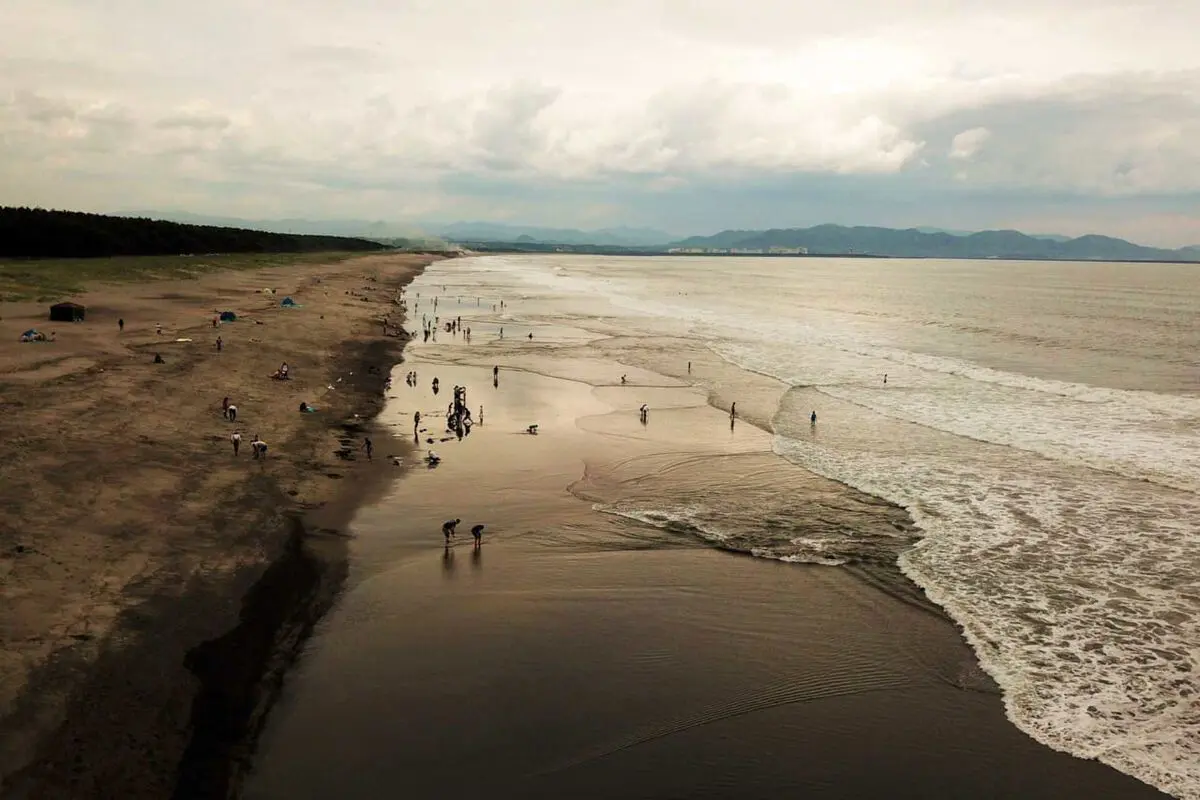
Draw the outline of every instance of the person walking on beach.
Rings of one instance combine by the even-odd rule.
[[[886,384],[887,384],[887,376],[886,372],[883,376],[883,383]]]
[[[421,416],[419,411],[415,411],[413,419],[414,425],[414,436],[417,435],[420,422]]]
[[[641,422],[644,424],[646,424],[648,420],[648,405],[643,403],[639,410]]]
[[[475,547],[479,547],[481,544],[481,535],[485,526],[482,524],[477,524],[471,528],[472,537],[474,537]]]
[[[456,527],[461,521],[461,519],[455,519],[444,522],[442,528],[446,543],[449,544],[450,539],[454,537],[456,533]]]
[[[365,450],[369,462],[372,460],[373,452],[373,444],[369,437],[364,437],[364,443],[361,449]]]
[[[730,414],[731,419],[736,418],[736,401],[731,403]]]
[[[241,442],[241,433],[236,431],[229,436],[232,444],[234,455],[238,456]]]
[[[691,374],[692,370],[692,362],[688,361],[687,364],[687,371],[689,375]]]
[[[494,381],[498,381],[498,370],[499,372],[498,365],[493,367],[493,375]]]
[[[224,418],[228,419],[228,409],[230,405],[230,398],[227,396],[223,398],[222,405],[222,413]]]
[[[222,337],[218,336],[215,343],[216,348],[219,353],[223,350],[223,342]]]
[[[123,332],[124,326],[125,326],[125,322],[123,318],[118,319],[119,332]]]
[[[810,416],[810,423],[815,425],[817,421],[817,414],[815,410],[813,410]]]

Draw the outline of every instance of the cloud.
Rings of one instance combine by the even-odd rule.
[[[955,160],[969,160],[976,155],[992,133],[985,127],[975,127],[957,134],[952,140],[948,158]]]
[[[975,186],[1106,195],[1145,195],[1200,192],[1200,73],[1192,73],[1137,80],[1090,79],[1066,83],[1045,94],[1004,99],[980,107],[955,110],[921,127],[923,134],[935,140],[953,130],[963,130],[951,140],[950,158],[960,162],[956,168]]]
[[[222,130],[230,126],[231,122],[229,118],[218,114],[208,114],[201,112],[184,112],[159,119],[154,125],[161,129],[177,129],[181,128],[196,130]]]
[[[1188,37],[1200,24],[1200,5],[1182,0],[1074,0],[1070,4],[1017,0],[1001,5],[980,0],[848,0],[835,6],[801,0],[619,0],[568,8],[556,0],[449,0],[395,4],[349,0],[334,7],[312,0],[213,1],[189,8],[187,30],[177,28],[182,2],[9,0],[0,7],[0,201],[112,208],[117,202],[95,182],[121,176],[123,201],[137,208],[180,196],[200,211],[270,207],[317,217],[325,210],[372,216],[385,210],[496,209],[505,196],[562,224],[611,212],[614,223],[670,218],[684,198],[717,228],[735,210],[700,198],[737,196],[748,214],[780,225],[812,214],[841,213],[809,191],[846,196],[847,213],[875,214],[858,222],[900,219],[917,205],[929,225],[967,209],[1004,218],[1003,197],[1069,205],[1080,215],[1098,214],[1089,197],[1120,199],[1159,239],[1190,230],[1200,186],[1200,54]],[[1174,208],[1149,208],[1168,196]]]

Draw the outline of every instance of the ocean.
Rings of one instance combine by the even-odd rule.
[[[753,421],[774,434],[774,451],[790,462],[908,509],[920,531],[867,539],[840,525],[815,539],[791,536],[788,517],[804,514],[803,506],[772,495],[769,483],[753,491],[706,487],[704,502],[656,487],[651,505],[628,499],[596,508],[760,556],[836,566],[888,557],[958,622],[985,669],[1002,687],[1008,716],[1020,728],[1048,746],[1105,762],[1179,796],[1200,796],[1200,453],[1200,271],[1190,265],[788,258],[618,258],[498,256],[435,264],[418,283],[458,295],[472,314],[470,295],[510,298],[494,324],[574,332],[583,345],[630,364],[680,375],[679,339],[700,344],[743,371],[773,378],[788,387],[770,417]]]
[[[644,531],[657,550],[669,546],[731,550],[793,569],[849,571],[915,605],[933,603],[952,619],[1000,690],[1008,720],[1039,743],[1084,758],[1093,758],[1178,797],[1200,798],[1200,368],[1200,271],[1191,265],[870,259],[526,256],[504,255],[437,261],[409,287],[409,328],[418,332],[395,376],[420,363],[422,386],[433,370],[501,368],[500,392],[514,370],[570,380],[574,399],[536,411],[603,436],[619,454],[623,437],[656,436],[664,419],[662,452],[636,458],[594,458],[575,476],[569,458],[549,477],[505,439],[511,472],[443,473],[438,493],[456,494],[476,480],[474,495],[503,492],[509,515],[529,514],[519,539],[586,554],[586,543],[613,539],[636,549]],[[395,520],[436,518],[444,497],[427,496],[418,473],[403,480],[409,489],[362,520],[356,568],[362,581],[313,641],[317,659],[301,670],[299,694],[351,697],[342,674],[364,675],[370,655],[344,653],[406,634],[395,626],[412,612],[392,605],[390,582],[416,573],[401,560],[439,543],[395,540]],[[680,446],[701,419],[677,404],[679,387],[689,387],[725,413],[737,402],[737,424],[762,430],[762,455],[727,449],[699,455]],[[282,777],[312,725],[341,725],[353,716],[325,700],[283,713],[273,773]],[[583,517],[553,516],[530,499],[547,480],[567,486]],[[816,494],[796,476],[811,473],[858,490],[866,501]],[[446,333],[422,342],[421,324],[437,316],[439,324],[460,315],[472,338]],[[381,676],[360,701],[365,709],[385,696],[410,697]],[[410,401],[396,399],[384,417],[411,436]],[[639,402],[649,403],[651,425],[626,429]],[[898,520],[888,503],[905,508],[915,526]],[[370,750],[381,735],[374,731],[355,740]],[[454,442],[438,446],[455,469]],[[623,395],[625,373],[637,391]]]

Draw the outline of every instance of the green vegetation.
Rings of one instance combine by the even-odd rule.
[[[270,267],[330,263],[360,256],[364,253],[339,252],[335,253],[253,253],[195,256],[123,256],[103,258],[0,260],[0,301],[29,301],[48,302],[81,293],[86,282],[119,283],[194,278],[208,273],[225,270],[253,270]]]
[[[0,207],[0,257],[21,258],[78,258],[147,255],[171,255],[201,253],[273,253],[371,251],[387,249],[385,245],[361,239],[333,236],[286,234],[234,228],[182,224],[167,221],[31,208]]]

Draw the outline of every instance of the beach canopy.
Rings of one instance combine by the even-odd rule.
[[[22,334],[22,338],[26,337],[31,338],[35,337],[40,333],[35,329],[29,329]]]
[[[220,321],[236,321],[237,317],[235,313],[231,311],[224,311],[220,313]]]
[[[77,303],[67,302],[63,302],[50,306],[49,319],[53,321],[71,322],[83,320],[86,312],[86,307]]]
[[[281,306],[288,307],[296,307],[298,304],[294,301],[292,297],[289,296],[284,298],[281,302]]]

